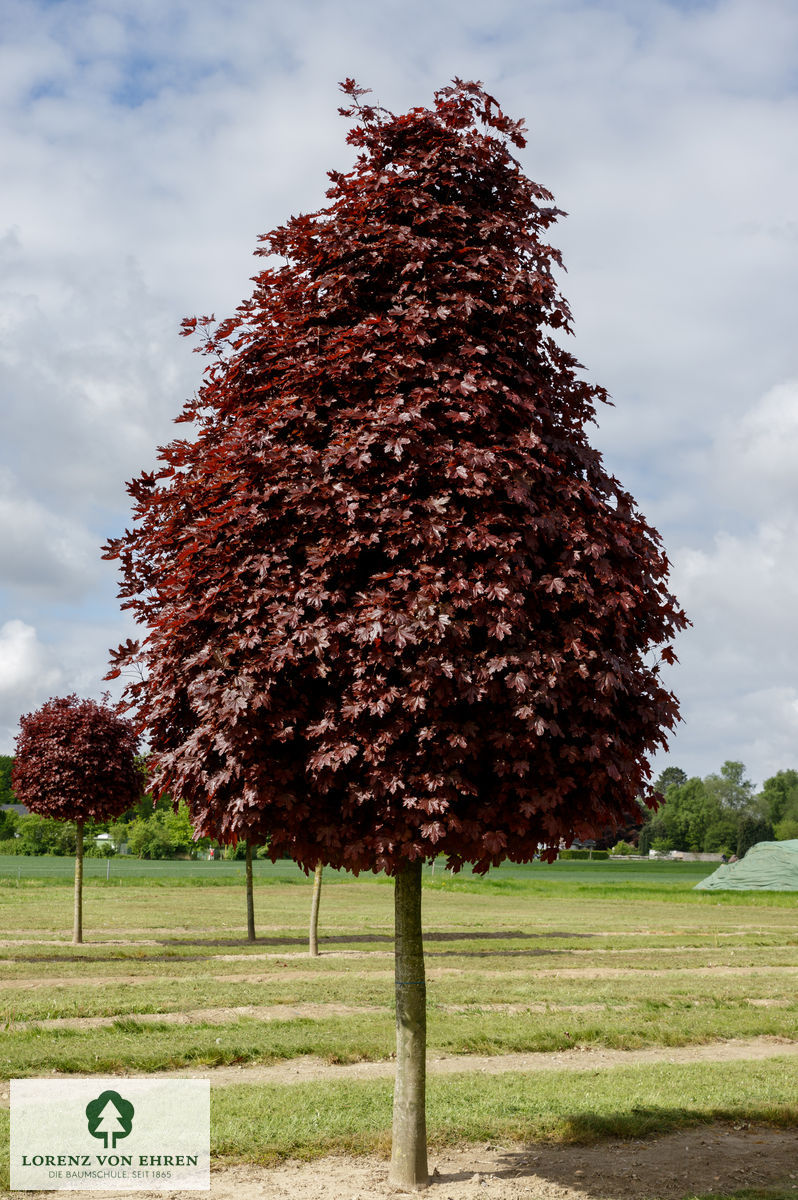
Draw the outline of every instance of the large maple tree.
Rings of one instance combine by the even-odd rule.
[[[210,357],[201,388],[178,418],[194,428],[161,450],[159,469],[134,480],[135,526],[106,550],[121,563],[123,599],[147,633],[116,651],[114,672],[135,661],[145,669],[129,693],[151,742],[157,789],[187,798],[199,830],[225,839],[255,835],[310,869],[319,864],[396,874],[400,949],[397,996],[400,1027],[423,1042],[423,958],[404,921],[419,909],[420,862],[443,853],[452,869],[555,856],[558,845],[634,818],[649,775],[647,760],[677,719],[677,702],[659,679],[659,658],[672,661],[671,638],[687,621],[667,587],[668,564],[659,537],[589,443],[586,431],[605,392],[581,378],[577,361],[561,344],[571,316],[553,276],[561,257],[545,239],[558,214],[549,193],[526,177],[510,148],[524,145],[522,130],[479,85],[457,81],[436,93],[434,105],[397,116],[362,101],[364,91],[345,82],[357,161],[346,173],[331,172],[326,206],[264,235],[259,252],[266,260],[250,296],[230,319],[192,318],[183,324]],[[427,1168],[417,1116],[424,1077],[417,1072],[406,1109],[416,1111],[416,1150],[395,1134],[393,1179],[422,1184]]]
[[[143,791],[143,776],[136,762],[138,736],[131,721],[109,705],[73,695],[49,700],[37,710],[21,717],[12,773],[12,783],[17,800],[38,815],[76,822],[75,890],[73,940],[77,944],[83,941],[82,896],[84,823],[88,820],[107,820],[119,815],[137,803]]]

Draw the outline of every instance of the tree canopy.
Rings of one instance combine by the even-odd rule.
[[[558,214],[549,191],[527,179],[510,148],[524,146],[522,130],[479,85],[458,81],[436,93],[434,107],[393,114],[361,102],[363,90],[345,82],[357,161],[349,172],[329,172],[328,205],[267,233],[258,252],[267,259],[250,296],[228,320],[189,318],[183,332],[201,334],[209,362],[202,386],[178,419],[193,429],[161,450],[159,467],[130,484],[135,526],[106,548],[122,567],[122,599],[146,632],[115,652],[113,674],[136,662],[144,674],[127,692],[150,739],[156,788],[187,799],[200,831],[226,840],[255,835],[303,864],[394,871],[399,863],[444,853],[453,869],[471,861],[480,872],[508,857],[517,861],[638,816],[635,797],[647,788],[648,760],[677,720],[677,700],[660,682],[658,656],[672,662],[671,638],[687,621],[667,588],[668,563],[658,536],[588,442],[586,430],[606,392],[580,378],[579,365],[554,336],[570,330],[570,313],[553,277],[560,256],[545,239]]]
[[[11,781],[18,801],[40,816],[71,820],[100,820],[118,815],[135,804],[141,792],[142,778],[135,761],[138,738],[131,721],[106,704],[72,695],[50,699],[36,711],[21,717]]]

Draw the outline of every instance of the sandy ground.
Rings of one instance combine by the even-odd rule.
[[[717,1125],[645,1140],[611,1141],[588,1147],[512,1146],[486,1145],[430,1154],[431,1182],[426,1195],[432,1200],[676,1200],[695,1193],[724,1193],[747,1187],[780,1186],[798,1192],[798,1131],[743,1125]],[[388,1186],[386,1160],[335,1156],[307,1163],[291,1161],[277,1167],[237,1166],[211,1171],[211,1192],[136,1192],[140,1200],[169,1196],[177,1200],[381,1200],[398,1194]],[[100,1191],[89,1193],[97,1200],[110,1200],[126,1193]],[[57,1193],[26,1192],[32,1200]]]
[[[779,1186],[798,1195],[798,1129],[777,1130],[745,1123],[699,1127],[687,1132],[640,1140],[615,1140],[588,1147],[483,1145],[431,1153],[429,1200],[678,1200],[696,1193],[725,1193],[748,1187]],[[86,1192],[98,1200],[129,1194],[143,1200],[321,1200],[381,1200],[398,1194],[387,1184],[388,1163],[383,1159],[334,1156],[309,1163],[291,1161],[274,1168],[243,1165],[212,1170],[210,1192]],[[429,1073],[597,1069],[636,1064],[759,1060],[775,1056],[798,1056],[798,1043],[771,1037],[694,1046],[626,1051],[575,1049],[557,1053],[486,1056],[429,1055]],[[392,1062],[331,1065],[310,1056],[268,1066],[259,1064],[162,1072],[170,1077],[209,1077],[214,1088],[243,1083],[284,1083],[392,1076]],[[198,1010],[190,1014],[191,1019],[226,1019],[237,1016],[304,1016],[306,1007],[318,1014],[318,1004]],[[225,954],[224,961],[280,960],[285,976],[313,978],[314,974],[288,961],[305,958],[307,953]],[[617,978],[637,975],[635,968],[585,967],[539,972],[573,978]],[[749,967],[722,966],[668,968],[668,973],[731,975]],[[52,978],[11,982],[13,987],[54,987]],[[185,1021],[183,1014],[136,1016],[137,1021]],[[93,976],[91,983],[125,983],[125,975]],[[58,1193],[16,1192],[14,1196],[42,1200]],[[367,953],[356,950],[329,954],[333,957],[361,958]],[[0,1084],[0,1106],[8,1106],[8,1084]],[[797,974],[797,967],[768,967],[769,972]],[[450,974],[448,967],[431,966],[430,977]],[[257,981],[249,974],[220,976],[228,980]],[[63,985],[87,985],[83,977],[58,981]],[[325,1010],[350,1011],[348,1006],[324,1005]],[[142,975],[130,975],[129,982],[142,983]],[[42,1024],[73,1024],[71,1018]]]
[[[71,977],[60,977],[56,980],[52,975],[7,980],[6,987],[18,990],[48,990],[55,991],[73,987],[158,983],[170,978],[162,974],[121,973],[117,974],[81,974]],[[535,975],[537,979],[553,978],[560,979],[587,980],[639,978],[640,968],[614,968],[586,967],[582,968],[569,968],[537,969]],[[751,973],[751,967],[742,963],[738,966],[719,966],[659,968],[657,976],[737,976],[742,972]],[[275,982],[275,975],[252,972],[238,974],[211,970],[199,972],[203,978],[231,983]],[[276,965],[283,968],[280,973],[279,980],[319,981],[319,973],[312,970],[289,968],[285,960],[292,956],[280,955]],[[426,971],[427,983],[462,973],[461,968],[434,966]],[[798,988],[798,965],[769,966],[761,969],[772,976],[795,977]],[[224,961],[239,961],[239,956],[224,956]],[[0,960],[0,969],[5,960]]]
[[[451,1074],[461,1072],[493,1074],[516,1071],[600,1069],[641,1064],[749,1061],[785,1056],[798,1057],[798,1042],[774,1037],[732,1040],[680,1047],[657,1047],[627,1051],[619,1050],[580,1048],[551,1053],[532,1053],[489,1056],[428,1054],[427,1065],[428,1074]],[[181,1069],[141,1073],[149,1078],[209,1078],[213,1088],[245,1083],[296,1083],[314,1081],[351,1080],[392,1077],[394,1072],[393,1061],[385,1061],[332,1065],[312,1055],[276,1063]],[[9,1107],[9,1081],[0,1081],[0,1107]]]
[[[258,1006],[214,1007],[190,1009],[160,1013],[142,1013],[130,1012],[111,1016],[54,1018],[26,1021],[9,1020],[2,1028],[13,1031],[35,1028],[72,1028],[77,1029],[111,1027],[121,1020],[132,1020],[140,1024],[167,1024],[228,1023],[244,1018],[262,1021],[273,1021],[297,1019],[323,1019],[330,1016],[371,1014],[385,1012],[385,1007],[362,1005],[358,1006],[334,1003],[301,1003]],[[471,1012],[512,1014],[557,1012],[584,1013],[605,1011],[609,1006],[616,1012],[632,1005],[592,1003],[586,1004],[500,1003],[478,1003],[474,1004],[445,1004],[436,1006],[447,1013],[464,1014]],[[749,998],[743,1001],[754,1007],[767,1008],[788,1008],[793,1002],[786,998]]]
[[[288,1020],[299,1018],[320,1020],[330,1016],[375,1014],[385,1011],[385,1006],[351,1005],[340,1003],[312,1003],[308,1002],[259,1006],[247,1005],[232,1007],[208,1007],[161,1013],[144,1013],[128,1012],[110,1016],[53,1018],[25,1021],[9,1020],[2,1028],[15,1031],[33,1028],[72,1028],[77,1029],[111,1027],[119,1020],[132,1020],[142,1024],[169,1024],[226,1023],[245,1018],[263,1021]],[[437,1006],[444,1012],[463,1014],[476,1011],[510,1014],[557,1012],[583,1013],[604,1011],[610,1006],[615,1012],[631,1005],[597,1003],[572,1005],[533,1003],[507,1003],[485,1004],[446,1004]],[[760,1007],[787,1007],[792,1001],[786,1000],[755,999],[747,1002]]]
[[[132,1020],[140,1024],[165,1024],[194,1025],[201,1022],[216,1024],[232,1022],[242,1018],[248,1018],[264,1021],[304,1019],[323,1019],[330,1016],[347,1015],[365,1015],[385,1011],[375,1006],[357,1006],[340,1003],[295,1003],[291,1004],[264,1006],[212,1007],[183,1010],[165,1013],[127,1013],[106,1017],[68,1017],[16,1022],[12,1020],[3,1028],[16,1031],[33,1028],[72,1028],[77,1029],[111,1027],[118,1021]]]
[[[747,1040],[734,1040],[682,1047],[658,1047],[637,1050],[577,1049],[551,1053],[532,1053],[489,1056],[428,1054],[427,1069],[429,1074],[451,1074],[461,1072],[496,1074],[515,1071],[566,1070],[589,1070],[641,1064],[713,1062],[756,1060],[785,1056],[798,1057],[798,1043],[773,1036]],[[164,1073],[176,1077],[209,1076],[213,1086],[245,1083],[279,1083],[393,1077],[395,1065],[390,1061],[331,1065],[310,1056],[271,1065],[235,1066],[214,1068],[204,1072],[188,1069]]]

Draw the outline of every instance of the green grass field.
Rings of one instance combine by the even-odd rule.
[[[431,1078],[429,1112],[432,1145],[489,1139],[592,1141],[614,1135],[633,1137],[719,1120],[798,1124],[798,1059],[644,1065],[578,1072],[557,1070],[478,1076],[469,1073],[469,1055],[696,1046],[763,1035],[798,1042],[798,894],[700,893],[691,890],[712,864],[611,862],[509,865],[482,879],[426,870],[424,891],[430,1052],[463,1055],[462,1073]],[[113,859],[108,880],[104,860],[87,860],[83,947],[71,946],[71,860],[0,859],[0,1077],[143,1072],[182,1067],[211,1072],[218,1066],[279,1063],[310,1054],[324,1063],[389,1062],[393,1049],[392,887],[386,879],[329,873],[322,895],[321,957],[306,956],[310,882],[291,863],[256,864],[257,943],[246,943],[242,863],[151,863]],[[213,1087],[212,1136],[215,1160],[269,1162],[291,1155],[386,1150],[390,1126],[391,1079],[338,1080],[319,1085],[278,1082],[246,1083]]]
[[[443,886],[500,888],[515,884],[526,892],[531,888],[562,887],[563,883],[590,886],[642,886],[646,889],[660,886],[681,891],[710,874],[716,863],[610,859],[591,861],[558,861],[554,863],[505,864],[491,870],[486,878],[475,877],[468,868],[455,875],[444,870],[443,860],[425,869],[426,882]],[[125,855],[109,859],[85,858],[84,877],[87,881],[102,883],[162,882],[170,884],[193,883],[203,887],[218,884],[236,885],[244,880],[244,861],[143,860]],[[0,856],[0,882],[7,884],[22,882],[69,883],[74,875],[74,860],[66,856]],[[290,860],[269,861],[257,859],[252,865],[258,883],[307,883],[306,874]],[[344,872],[328,871],[324,872],[326,881],[351,881],[353,877]],[[384,877],[366,874],[361,879],[389,883]]]

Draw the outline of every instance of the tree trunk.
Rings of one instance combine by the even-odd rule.
[[[405,862],[397,871],[395,882],[395,977],[396,999],[396,1074],[394,1095],[392,1153],[389,1183],[406,1190],[421,1190],[428,1185],[425,1104],[426,1060],[426,994],[421,916],[421,861]]]
[[[323,864],[319,863],[315,868],[312,898],[309,935],[309,956],[318,956],[318,922],[320,895],[322,882]]]
[[[246,845],[246,891],[247,913],[247,940],[253,943],[256,939],[254,912],[253,878],[252,859],[252,846],[251,841],[247,838]]]
[[[74,905],[73,944],[79,944],[83,942],[82,923],[82,893],[83,871],[83,840],[84,823],[83,819],[78,819],[76,823],[76,848],[74,886]]]

